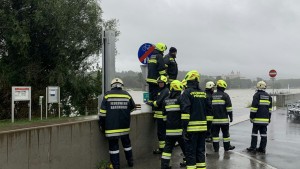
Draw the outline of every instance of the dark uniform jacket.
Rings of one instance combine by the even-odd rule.
[[[171,92],[169,96],[164,100],[163,105],[163,115],[167,116],[166,117],[166,135],[169,136],[181,136],[182,134],[182,123],[181,119],[180,102],[180,96],[181,92],[176,91],[174,92],[175,91]]]
[[[213,119],[213,117],[212,106],[209,106],[207,110],[207,116],[206,114],[207,121],[212,121]],[[207,100],[208,98],[210,105],[212,101],[212,97],[213,91],[211,89],[207,89],[205,90],[206,94],[206,95]]]
[[[164,89],[163,87],[159,93],[158,92],[157,101],[156,99],[153,103],[154,107],[154,118],[157,118],[164,119],[167,117],[163,115],[163,103],[166,97],[167,98],[169,94],[169,90],[165,85]]]
[[[167,74],[169,77],[169,81],[172,82],[172,81],[177,79],[178,72],[178,68],[177,63],[174,57],[173,58],[170,54],[166,54],[168,55],[164,56],[164,61],[167,72]]]
[[[206,93],[201,90],[198,86],[198,83],[190,83],[188,80],[188,88],[184,90],[183,95],[182,93],[181,108],[182,113],[183,129],[189,132],[202,132],[207,131],[207,127],[206,114],[208,107],[210,106],[207,98],[206,97]]]
[[[120,88],[113,88],[113,89],[105,93],[101,106],[99,115],[100,117],[100,124],[105,131],[106,138],[107,137],[117,137],[123,135],[129,134],[130,128],[130,114],[135,108],[135,104],[132,98],[129,93],[125,91]]]
[[[228,94],[223,91],[225,90],[221,89],[217,89],[217,92],[213,94],[212,93],[212,98],[213,116],[213,124],[229,124],[229,122],[228,115],[231,119],[232,117],[232,105],[231,100]]]
[[[165,65],[164,63],[163,56],[162,52],[159,51],[155,49],[150,57],[148,61],[148,69],[147,82],[150,83],[157,83],[157,80],[160,75],[166,75]]]
[[[259,125],[268,125],[270,121],[272,108],[272,98],[269,94],[264,91],[260,90],[259,90],[254,94],[250,112],[250,118],[253,123]]]

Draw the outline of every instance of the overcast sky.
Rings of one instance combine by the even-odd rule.
[[[115,18],[119,20],[119,30],[122,32],[116,45],[119,53],[117,56],[116,67],[117,71],[128,70],[140,71],[140,63],[137,57],[138,48],[144,43],[148,42],[152,43],[163,42],[169,47],[173,46],[178,49],[177,62],[180,70],[189,70],[196,69],[202,74],[215,76],[217,75],[228,74],[232,71],[240,71],[243,77],[254,78],[259,77],[267,79],[269,70],[276,69],[278,74],[277,79],[294,78],[300,78],[300,0],[101,0],[101,6],[105,20]]]

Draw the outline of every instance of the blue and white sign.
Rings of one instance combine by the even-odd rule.
[[[145,43],[142,45],[141,46],[138,51],[138,55],[139,61],[143,64],[147,64],[148,62],[148,57],[151,56],[151,55],[155,48],[155,45],[149,43]]]

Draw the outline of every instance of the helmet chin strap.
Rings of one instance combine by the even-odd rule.
[[[110,86],[113,88],[122,88],[123,86],[123,85],[119,83],[115,83]]]

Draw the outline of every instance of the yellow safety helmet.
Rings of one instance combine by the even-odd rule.
[[[213,89],[211,88],[215,87],[215,83],[211,81],[208,81],[206,84],[206,89]]]
[[[168,82],[168,80],[166,76],[162,75],[159,77],[158,76],[157,83],[163,83],[167,84]]]
[[[155,46],[157,50],[160,50],[158,51],[165,52],[163,51],[167,50],[167,46],[163,43],[157,43]]]
[[[223,80],[218,80],[217,82],[217,86],[225,89],[227,88],[227,83]]]
[[[187,88],[187,82],[184,78],[182,81],[183,82],[181,82],[184,88]]]
[[[267,84],[263,81],[259,81],[256,86],[258,90],[265,90],[267,88]]]
[[[190,71],[186,74],[185,79],[187,81],[198,80],[196,81],[200,82],[200,74],[197,72],[199,71],[193,70],[191,71]]]
[[[175,91],[182,91],[183,89],[183,85],[179,80],[175,80],[171,82],[170,87],[171,92],[172,90]]]

